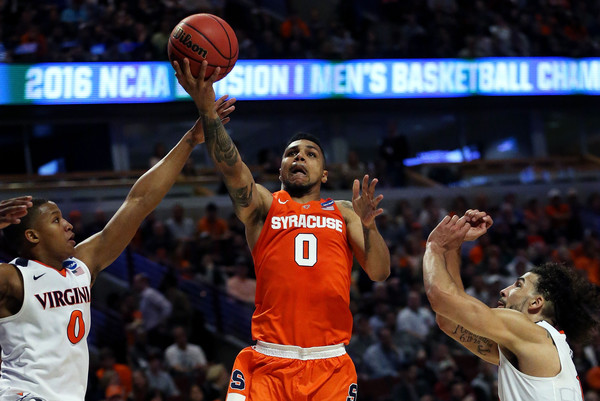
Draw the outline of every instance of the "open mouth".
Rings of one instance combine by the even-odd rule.
[[[504,302],[500,301],[498,301],[497,306],[499,308],[505,308],[506,306]]]
[[[306,175],[306,170],[304,166],[300,165],[293,165],[290,170],[291,174],[294,175],[303,174],[301,175]]]

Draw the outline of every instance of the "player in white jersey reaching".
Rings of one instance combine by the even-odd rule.
[[[446,216],[430,234],[427,243],[423,264],[424,283],[428,298],[437,316],[437,323],[444,332],[477,356],[499,366],[498,381],[498,390],[500,401],[583,401],[581,387],[566,338],[574,342],[585,341],[599,324],[600,294],[598,288],[579,275],[573,268],[564,265],[548,264],[537,266],[517,279],[515,283],[501,291],[497,308],[491,308],[465,292],[460,276],[460,247],[463,242],[473,240],[486,233],[493,223],[491,216],[477,210],[468,210],[463,217]]]
[[[88,358],[87,338],[90,328],[90,288],[99,272],[111,264],[130,242],[143,220],[159,203],[173,185],[194,148],[204,141],[202,123],[198,121],[163,159],[136,181],[124,202],[102,231],[76,245],[71,225],[63,216],[58,206],[52,201],[27,197],[15,198],[0,203],[0,228],[3,228],[5,240],[19,256],[11,262],[0,264],[0,346],[2,350],[2,359],[0,383],[0,401],[30,400],[35,401],[84,401],[88,376]],[[223,122],[227,122],[235,100],[222,97],[214,105]]]

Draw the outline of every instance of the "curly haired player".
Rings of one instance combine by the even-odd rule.
[[[498,381],[498,393],[501,401],[583,401],[582,391],[566,337],[573,341],[584,341],[599,324],[600,296],[599,288],[588,282],[571,267],[551,263],[536,267],[520,277],[511,285],[501,291],[497,308],[491,308],[465,293],[460,276],[460,246],[465,241],[473,240],[484,234],[493,223],[490,216],[477,210],[468,210],[462,218],[446,216],[430,234],[424,258],[423,276],[428,298],[436,314],[439,327],[447,334],[480,358],[499,366]]]

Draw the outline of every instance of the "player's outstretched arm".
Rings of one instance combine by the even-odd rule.
[[[220,71],[219,66],[208,79],[195,78],[190,71],[189,59],[185,58],[182,66],[178,62],[173,63],[177,78],[181,86],[190,94],[196,105],[202,121],[205,135],[207,150],[216,167],[221,173],[233,203],[235,213],[246,225],[267,211],[272,199],[269,191],[256,183],[249,168],[242,160],[237,148],[228,134],[214,107],[215,94],[213,85]],[[204,77],[207,66],[207,62],[203,60],[198,77]]]
[[[347,229],[349,240],[356,258],[370,278],[375,281],[383,281],[390,275],[390,257],[389,250],[383,238],[377,229],[375,218],[382,213],[383,209],[378,206],[384,195],[375,196],[375,187],[378,181],[375,177],[369,185],[369,176],[365,175],[362,182],[362,194],[359,180],[354,180],[352,202],[344,202],[340,204],[350,211],[344,213],[347,223]]]
[[[478,357],[490,363],[497,365],[499,362],[499,353],[497,344],[488,338],[476,335],[469,331],[459,324],[440,314],[436,314],[436,322],[439,328],[445,333]],[[460,253],[460,247],[449,250],[444,253],[446,267],[449,274],[459,290],[463,292],[464,288],[460,273],[461,258]],[[471,231],[472,236],[466,235],[471,239],[475,239],[475,234],[480,234],[481,230],[476,231]],[[481,227],[477,224],[476,227]]]
[[[85,262],[92,272],[93,280],[95,275],[112,263],[130,242],[145,217],[159,204],[176,180],[194,148],[204,141],[204,134],[202,125],[198,120],[172,150],[158,163],[139,178],[133,186],[124,202],[102,231],[85,240],[77,246],[75,256]],[[220,110],[221,115],[227,116],[231,111],[229,104],[222,98],[215,103],[215,110]]]
[[[454,281],[447,268],[446,255],[448,251],[456,249],[465,239],[471,227],[467,217],[446,216],[431,233],[428,239],[423,262],[423,274],[426,293],[432,308],[438,316],[438,324],[442,323],[443,328],[446,333],[456,330],[452,337],[460,341],[456,336],[465,333],[476,336],[468,348],[478,345],[488,339],[507,348],[517,355],[524,353],[531,344],[538,343],[542,338],[544,330],[535,330],[532,326],[537,328],[524,314],[518,311],[509,309],[492,309],[477,299],[466,294],[462,288]],[[448,322],[439,318],[441,316],[456,324],[452,330]],[[491,343],[485,343],[487,347]]]

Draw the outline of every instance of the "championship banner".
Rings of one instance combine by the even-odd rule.
[[[600,58],[575,59],[563,58],[483,58],[473,60],[451,59],[415,59],[355,60],[340,62],[317,60],[239,60],[228,76],[214,84],[218,96],[227,94],[240,100],[352,99],[446,98],[472,96],[538,96],[561,95],[600,95]],[[189,95],[178,85],[172,66],[167,62],[100,62],[96,63],[52,63],[25,65],[21,64],[0,64],[0,105],[51,104],[155,103],[189,100]]]

